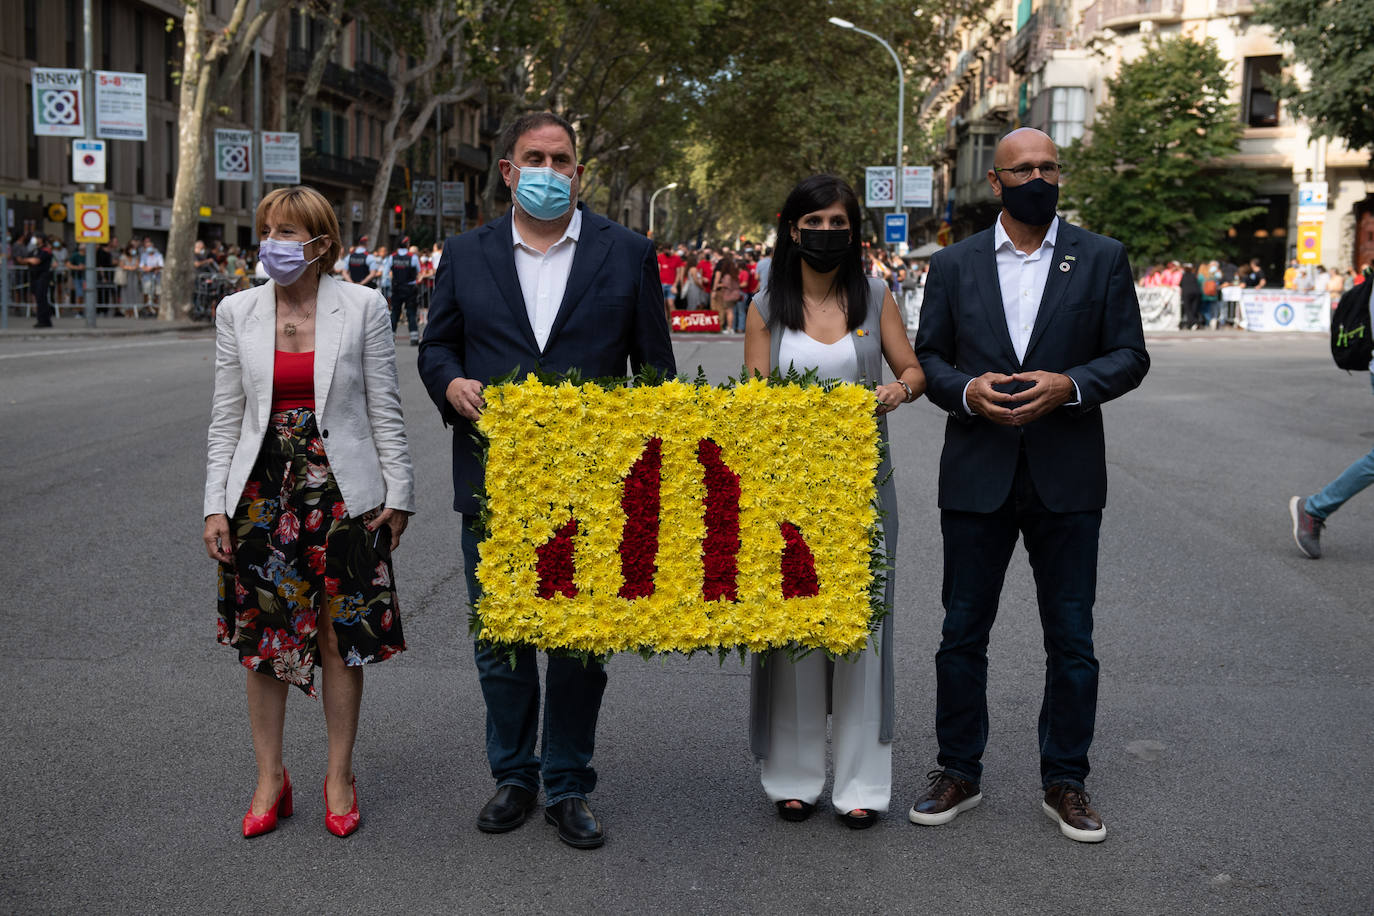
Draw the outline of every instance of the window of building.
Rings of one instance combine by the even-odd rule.
[[[134,15],[134,72],[142,73],[146,72],[145,67],[146,62],[145,47],[145,40],[146,26],[144,13],[142,9],[136,9]]]
[[[166,167],[165,196],[170,199],[174,197],[177,153],[177,135],[175,122],[168,121],[163,123],[165,128],[165,154],[164,159]],[[140,148],[146,144],[139,144]]]
[[[1051,98],[1051,116],[1050,135],[1056,145],[1062,148],[1083,135],[1086,112],[1087,90],[1080,87],[1053,88]]]
[[[84,34],[82,13],[79,0],[68,0],[66,7],[66,67],[71,68],[79,68],[83,66],[82,43],[81,39]]]
[[[164,98],[169,101],[177,99],[178,93],[178,88],[174,73],[180,70],[181,62],[178,52],[178,27],[164,31]]]
[[[112,49],[114,26],[113,0],[102,0],[99,19],[100,27],[101,57],[101,68],[107,70],[113,70]]]
[[[1277,55],[1245,58],[1243,97],[1243,116],[1247,125],[1251,127],[1271,127],[1279,125],[1279,102],[1269,88],[1268,82],[1278,78],[1281,72],[1281,57]]]
[[[38,136],[31,130],[26,130],[26,172],[28,179],[40,179],[38,147]],[[32,125],[34,121],[34,112],[32,84],[28,82],[25,86],[24,96],[26,101],[27,111],[26,125]]]
[[[37,23],[38,16],[37,7],[37,0],[24,0],[24,39],[25,57],[30,60],[38,60],[37,41],[38,28]]]

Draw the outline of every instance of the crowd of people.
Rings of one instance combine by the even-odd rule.
[[[1195,263],[1175,260],[1151,265],[1140,273],[1137,282],[1142,287],[1174,287],[1180,290],[1180,330],[1215,328],[1235,323],[1235,309],[1226,289],[1274,289],[1278,284],[1271,283],[1259,258],[1239,266],[1224,259]],[[1285,270],[1280,288],[1300,293],[1327,294],[1333,308],[1343,293],[1365,281],[1366,272],[1352,267],[1344,271],[1337,268],[1328,269],[1322,265],[1302,265],[1294,258]]]

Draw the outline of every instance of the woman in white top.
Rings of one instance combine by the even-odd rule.
[[[776,368],[816,369],[822,378],[874,385],[881,438],[887,440],[885,414],[921,396],[926,381],[907,336],[902,317],[885,280],[865,277],[859,204],[850,186],[835,176],[817,175],[798,183],[780,212],[777,243],[768,289],[754,298],[746,322],[745,357],[747,369],[765,374]],[[833,679],[827,679],[828,659],[816,652],[793,664],[780,652],[754,662],[751,698],[751,745],[762,764],[762,786],[784,820],[801,821],[811,814],[825,784],[826,714],[830,706],[834,764],[833,808],[848,826],[859,829],[871,826],[890,801],[893,694],[892,621],[889,615],[869,649],[833,664]],[[887,555],[896,556],[897,518],[890,459],[885,455],[877,474]],[[880,384],[884,360],[897,380]],[[892,577],[888,578],[886,601],[893,605]]]
[[[249,716],[258,770],[257,789],[242,825],[245,838],[268,832],[293,811],[292,787],[283,763],[283,728],[288,684],[315,696],[314,667],[320,666],[328,741],[324,818],[328,831],[344,837],[357,828],[359,815],[351,761],[363,684],[362,667],[404,650],[390,557],[413,510],[413,474],[400,403],[394,345],[386,304],[377,290],[341,282],[325,273],[342,247],[337,220],[328,200],[311,188],[297,187],[271,191],[257,208],[261,261],[273,281],[224,299],[217,312],[217,357],[204,498],[206,550],[220,564],[218,640],[237,649],[246,672]]]

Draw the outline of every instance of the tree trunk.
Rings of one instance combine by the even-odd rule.
[[[188,318],[192,305],[193,279],[192,251],[199,220],[199,209],[205,174],[205,128],[211,65],[207,58],[207,43],[201,4],[188,2],[183,23],[184,47],[178,121],[178,156],[170,226],[162,276],[159,319]]]
[[[273,53],[269,62],[267,85],[269,89],[264,119],[270,130],[286,131],[288,122],[286,88],[287,60],[289,51],[291,18],[289,10],[280,10],[276,16],[273,25]]]

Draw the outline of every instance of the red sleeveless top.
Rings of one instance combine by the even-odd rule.
[[[315,409],[313,377],[314,351],[295,353],[277,349],[275,353],[271,412],[300,408]]]

